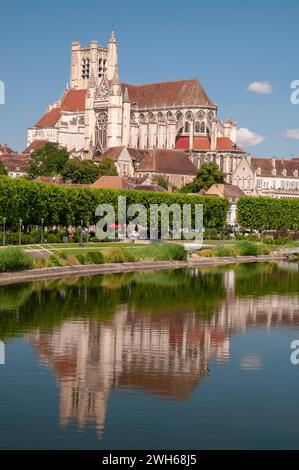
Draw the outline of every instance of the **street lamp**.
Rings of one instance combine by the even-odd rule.
[[[89,238],[89,221],[88,220],[86,226],[87,226],[86,241],[88,244]]]
[[[81,218],[81,225],[80,240],[80,244],[83,245],[83,221]]]
[[[6,219],[4,216],[3,221],[3,239],[2,243],[4,247],[5,246],[6,238],[5,240],[6,236],[5,238],[6,224]]]
[[[19,221],[19,245],[21,245],[22,227],[22,224],[23,222],[21,218]]]
[[[41,218],[41,244],[43,244],[43,240],[44,224],[44,218]]]

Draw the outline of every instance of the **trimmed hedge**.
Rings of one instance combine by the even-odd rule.
[[[238,222],[243,229],[256,230],[276,230],[284,228],[288,230],[299,227],[299,199],[275,199],[267,197],[241,197],[238,202]]]
[[[80,220],[88,221],[92,224],[96,223],[95,210],[100,203],[111,203],[117,212],[118,196],[127,196],[127,205],[142,203],[147,208],[152,204],[170,204],[177,203],[181,206],[190,203],[193,207],[197,204],[204,204],[204,225],[220,229],[224,227],[229,206],[228,202],[225,198],[203,197],[180,194],[169,194],[132,190],[113,190],[82,188],[76,188],[35,182],[24,179],[14,179],[4,176],[0,178],[0,224],[2,216],[7,218],[7,226],[17,227],[20,218],[25,225],[39,225],[42,217],[46,226],[56,225],[65,226],[71,225],[80,226]]]

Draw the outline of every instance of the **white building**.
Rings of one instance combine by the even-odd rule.
[[[299,158],[294,158],[290,160],[271,158],[260,158],[248,156],[243,158],[232,175],[232,183],[240,187],[246,195],[255,196],[268,196],[276,198],[299,198]]]

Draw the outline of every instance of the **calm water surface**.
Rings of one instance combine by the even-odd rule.
[[[290,343],[299,338],[299,275],[298,264],[272,264],[242,265],[234,267],[201,270],[127,274],[43,282],[0,288],[0,339],[5,345],[5,365],[0,365],[0,449],[220,449],[299,448],[299,367],[290,363]]]

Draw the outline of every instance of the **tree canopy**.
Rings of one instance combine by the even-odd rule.
[[[198,193],[201,189],[207,190],[214,184],[221,184],[225,183],[225,179],[226,175],[215,163],[209,162],[210,163],[205,163],[201,166],[197,172],[196,176],[192,182],[187,184],[181,188],[181,192],[188,193]]]
[[[100,176],[107,175],[117,175],[117,171],[115,166],[112,160],[106,159],[97,164],[89,160],[84,161],[76,160],[70,160],[66,163],[64,168],[61,174],[64,180],[76,184],[91,184],[97,180]]]
[[[4,175],[7,176],[8,174],[8,172],[3,162],[0,159],[0,175]]]
[[[65,165],[69,159],[69,155],[66,148],[62,147],[58,144],[50,142],[48,142],[41,148],[35,151],[31,154],[31,158],[29,170],[28,174],[31,179],[35,178],[39,176],[53,176],[59,174],[63,171]]]

